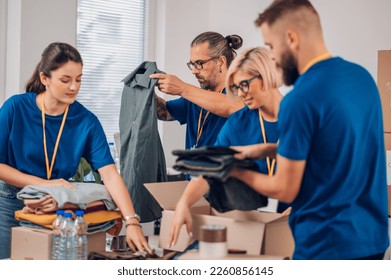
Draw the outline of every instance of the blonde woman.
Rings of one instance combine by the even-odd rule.
[[[242,109],[230,115],[226,123],[223,127],[218,136],[215,146],[237,146],[256,145],[260,144],[269,146],[271,153],[263,155],[265,158],[257,161],[259,172],[266,174],[273,174],[275,166],[275,161],[273,154],[275,155],[276,143],[279,137],[277,126],[277,119],[279,107],[282,96],[278,89],[282,83],[281,77],[277,70],[274,62],[268,50],[261,47],[257,47],[243,52],[233,61],[227,72],[226,87],[228,90],[228,96],[239,98],[246,106]],[[191,226],[192,222],[189,207],[210,191],[210,187],[207,180],[201,177],[191,180],[181,198],[177,204],[170,235],[170,246],[176,243],[181,226],[186,223],[187,231],[191,235]],[[279,211],[282,211],[288,206],[279,204]]]

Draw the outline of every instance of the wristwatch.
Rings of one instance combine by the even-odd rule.
[[[124,217],[125,221],[127,221],[131,219],[136,219],[139,223],[140,221],[140,216],[137,214],[136,213],[127,215]]]

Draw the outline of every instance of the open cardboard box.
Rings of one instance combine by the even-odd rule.
[[[232,211],[224,213],[220,213],[213,209],[204,198],[198,201],[190,210],[192,214],[193,223],[192,227],[193,235],[192,239],[188,234],[184,225],[181,229],[176,246],[168,247],[169,234],[174,214],[176,204],[181,196],[187,185],[188,181],[178,181],[176,182],[152,183],[145,184],[145,186],[164,210],[162,216],[159,240],[159,247],[179,252],[183,252],[191,242],[198,239],[200,226],[206,224],[212,224],[225,225],[227,228],[227,241],[229,249],[245,250],[247,254],[254,255],[268,255],[288,257],[292,257],[294,246],[294,241],[288,223],[288,217],[283,217],[279,214],[273,213],[254,211]]]
[[[13,227],[11,231],[12,232],[11,239],[11,259],[16,260],[51,260],[51,243],[53,231],[48,229],[42,229],[29,227],[19,226],[17,227]],[[100,251],[105,250],[106,236],[106,232],[96,232],[98,233],[89,234],[87,235],[88,245],[88,253],[92,251]]]
[[[381,98],[382,108],[384,127],[384,132],[391,133],[391,50],[379,50],[378,55],[377,84],[380,94]]]

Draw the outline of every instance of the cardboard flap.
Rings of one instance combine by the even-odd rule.
[[[282,216],[282,215],[278,213],[264,212],[253,210],[255,211],[241,211],[235,210],[223,213],[218,212],[214,209],[212,209],[212,215],[223,217],[231,218],[236,220],[247,221],[252,221],[261,222],[266,224],[274,222],[278,222],[287,220],[289,216]]]
[[[145,183],[144,185],[146,188],[156,200],[164,210],[174,210],[176,205],[185,189],[189,181],[172,181],[174,182],[150,183]],[[209,204],[203,197],[191,207],[209,206]]]

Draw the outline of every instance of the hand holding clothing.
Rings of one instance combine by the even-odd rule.
[[[152,79],[159,79],[157,83],[159,90],[167,94],[174,95],[180,95],[184,92],[184,88],[188,85],[185,83],[176,76],[175,75],[163,74],[153,74],[149,76]]]
[[[242,159],[248,158],[251,159],[262,159],[266,157],[276,158],[276,154],[277,144],[273,143],[267,143],[265,144],[258,144],[242,146],[235,146],[231,147],[231,148],[240,152],[241,153],[235,154],[235,158]]]

